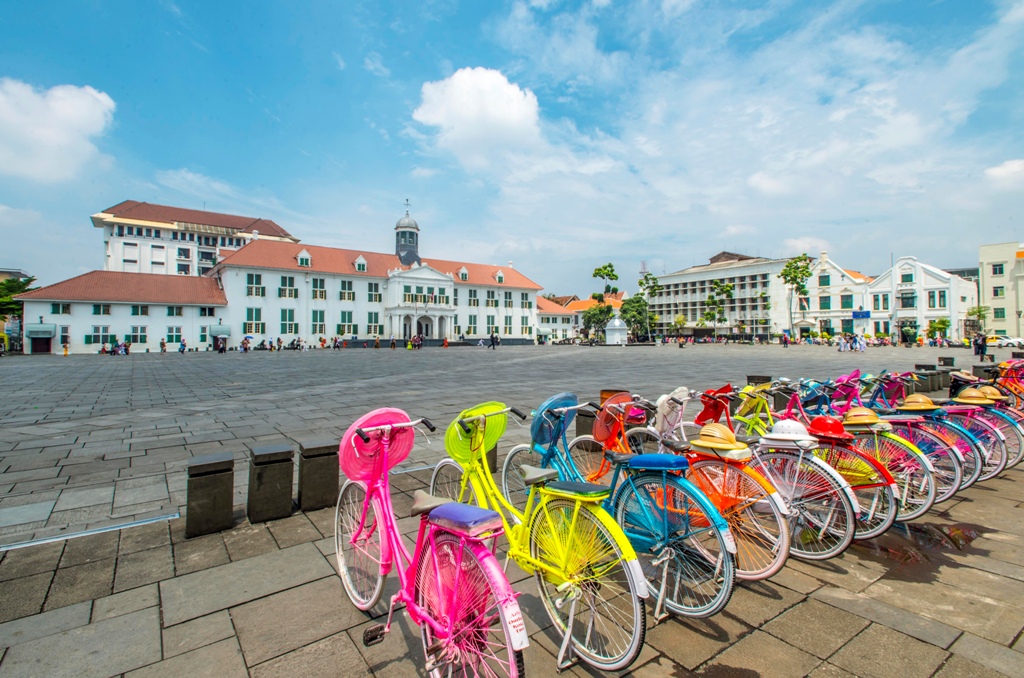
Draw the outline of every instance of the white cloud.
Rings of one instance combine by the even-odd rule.
[[[484,169],[511,152],[521,153],[537,148],[541,142],[538,101],[533,92],[513,84],[499,71],[478,67],[460,69],[444,80],[425,83],[421,91],[422,101],[413,113],[414,120],[428,127],[438,128],[435,142],[438,148],[453,153],[464,166],[475,169]]]
[[[1013,159],[1004,162],[997,166],[988,168],[983,172],[997,187],[1017,188],[1024,182],[1024,159]]]
[[[810,236],[804,236],[796,238],[788,238],[783,241],[783,249],[787,255],[796,255],[802,253],[806,253],[817,258],[819,252],[829,250],[829,243],[825,240],[821,238]]]
[[[391,75],[391,71],[383,63],[382,57],[379,53],[371,52],[364,58],[364,68],[375,76],[386,78]]]
[[[764,172],[757,172],[748,178],[747,183],[753,188],[766,195],[784,195],[792,192],[785,182]]]
[[[339,71],[340,70],[345,70],[346,66],[346,63],[341,55],[337,51],[332,51],[332,56]]]
[[[724,228],[720,234],[720,237],[735,237],[755,234],[758,230],[752,226],[744,225],[729,225]]]
[[[430,178],[434,176],[438,173],[438,170],[430,168],[420,167],[415,167],[411,172],[411,176],[418,178]]]
[[[47,183],[61,182],[74,178],[88,163],[105,161],[93,141],[109,130],[116,105],[110,96],[89,86],[61,85],[42,91],[22,81],[5,78],[0,80],[0,174]]]

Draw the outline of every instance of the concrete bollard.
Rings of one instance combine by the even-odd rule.
[[[577,437],[583,435],[593,435],[593,425],[596,419],[596,414],[592,411],[588,409],[581,409],[576,412],[576,418],[575,433]]]
[[[940,366],[953,367],[955,362],[955,357],[938,357],[938,365]]]
[[[338,456],[339,441],[331,439],[321,439],[300,442],[299,451],[298,490],[298,502],[300,511],[311,511],[335,505],[339,490],[339,471]]]
[[[192,458],[187,464],[186,539],[230,529],[233,523],[232,499],[233,493],[233,456],[229,451]]]
[[[288,444],[271,444],[252,448],[249,458],[249,482],[247,504],[247,514],[251,524],[288,517],[292,512],[292,493],[294,448]]]

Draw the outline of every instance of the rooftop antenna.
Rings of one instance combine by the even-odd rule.
[[[411,205],[409,200],[410,199],[406,198],[404,204],[406,208],[406,216],[409,216],[409,209]]]

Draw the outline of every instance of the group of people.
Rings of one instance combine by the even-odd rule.
[[[108,348],[107,343],[103,343],[100,350],[100,354],[119,355],[130,355],[132,343],[127,341],[115,342]],[[67,355],[68,348],[66,344],[64,346],[64,354]]]
[[[987,339],[985,334],[979,332],[975,334],[971,341],[973,349],[974,355],[979,356],[983,363],[987,352]]]

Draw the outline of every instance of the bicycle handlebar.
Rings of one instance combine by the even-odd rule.
[[[514,407],[506,407],[504,409],[463,419],[458,419],[457,422],[466,434],[471,434],[469,423],[478,423],[484,421],[489,417],[511,412],[525,421],[526,415]]]
[[[526,414],[522,413],[521,411],[514,407],[509,407],[508,410],[517,416],[522,420],[526,420]]]
[[[421,418],[416,420],[407,422],[388,424],[366,428],[358,428],[354,431],[364,443],[368,444],[370,440],[368,433],[379,431],[387,431],[398,428],[410,428],[415,427],[421,424],[425,426],[432,432],[436,430],[433,424],[425,418]]]

